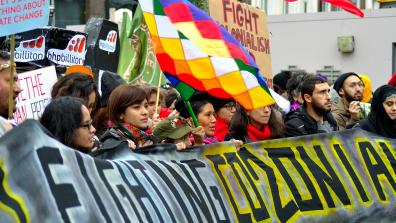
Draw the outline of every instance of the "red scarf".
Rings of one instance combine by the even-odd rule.
[[[216,119],[216,123],[215,130],[214,134],[217,139],[221,142],[224,141],[224,138],[226,134],[227,134],[229,130],[228,129],[228,123],[224,120],[217,116]]]
[[[249,139],[253,142],[261,141],[271,139],[271,132],[269,126],[267,125],[264,126],[264,130],[260,130],[253,126],[254,125],[248,124],[247,131],[247,135]]]

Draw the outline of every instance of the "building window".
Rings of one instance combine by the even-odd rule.
[[[64,28],[68,25],[72,25],[85,24],[85,1],[75,0],[56,0],[55,3],[55,25],[58,27]]]

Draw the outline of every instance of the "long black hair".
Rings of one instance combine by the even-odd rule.
[[[247,135],[247,127],[250,121],[249,122],[249,117],[245,109],[239,104],[238,103],[237,108],[237,109],[235,113],[230,122],[229,128],[229,132],[232,133],[240,135]],[[284,123],[280,115],[277,115],[276,111],[272,108],[271,111],[270,117],[268,123],[271,133],[271,139],[274,139],[283,137],[284,135],[285,130]]]
[[[46,107],[40,120],[41,124],[49,130],[59,141],[68,146],[74,148],[73,139],[75,136],[75,130],[80,127],[82,120],[82,109],[81,109],[84,104],[83,100],[79,98],[67,96],[63,96],[52,100]]]
[[[198,117],[198,116],[202,111],[203,107],[207,104],[212,104],[213,97],[208,94],[204,92],[196,92],[189,100],[190,103],[193,111],[196,116]],[[175,106],[176,110],[179,112],[181,117],[186,118],[186,119],[191,117],[190,115],[183,99],[180,98],[176,101]]]

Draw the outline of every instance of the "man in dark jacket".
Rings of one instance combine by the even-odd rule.
[[[286,117],[286,136],[290,137],[320,133],[329,133],[338,129],[337,124],[331,113],[331,104],[330,87],[326,80],[314,75],[309,75],[304,80],[301,87],[301,93],[304,103],[298,110],[288,117]]]

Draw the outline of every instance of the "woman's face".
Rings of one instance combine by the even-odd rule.
[[[228,123],[229,123],[236,111],[236,103],[234,102],[229,102],[219,109],[217,113],[218,117],[224,120]]]
[[[268,124],[270,118],[271,112],[271,110],[269,106],[267,106],[265,107],[257,108],[257,109],[249,111],[247,111],[250,121],[253,125],[264,125]]]
[[[137,128],[142,129],[146,129],[148,126],[148,103],[146,99],[145,99],[139,104],[135,104],[128,106],[125,110],[125,112],[120,115],[120,118],[121,122],[127,123],[132,125]]]
[[[92,150],[95,144],[94,135],[96,131],[96,130],[92,125],[92,121],[89,110],[88,110],[86,106],[83,105],[81,108],[82,116],[82,122],[81,122],[79,127],[75,130],[73,140],[72,139],[73,146],[80,150],[88,152]]]
[[[386,112],[390,118],[392,120],[396,120],[396,96],[394,97],[393,97],[386,99],[383,103],[384,108]]]
[[[90,113],[92,113],[92,112],[96,105],[96,94],[94,91],[90,93],[88,97],[88,99],[87,106]]]
[[[197,116],[197,120],[198,118],[199,125],[203,127],[206,135],[209,136],[213,136],[214,134],[215,126],[216,124],[215,111],[212,104],[208,103],[202,107],[201,111]]]

